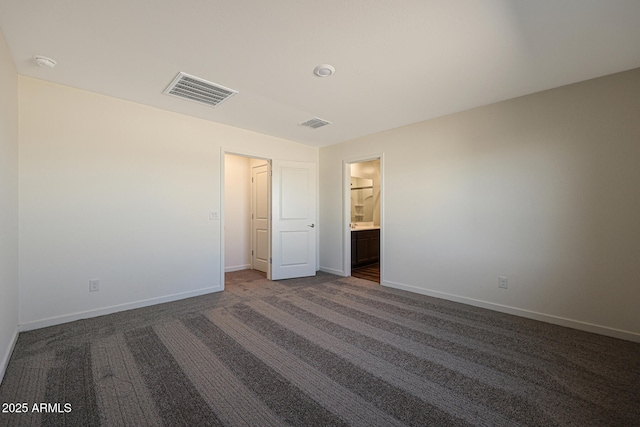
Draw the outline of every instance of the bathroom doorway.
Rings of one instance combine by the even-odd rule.
[[[356,161],[347,164],[349,181],[348,202],[346,207],[349,212],[349,243],[350,249],[347,253],[351,255],[348,263],[351,276],[374,282],[381,283],[382,247],[381,243],[382,225],[382,189],[381,158],[375,158],[370,160]]]

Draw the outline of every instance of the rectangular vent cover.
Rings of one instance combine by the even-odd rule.
[[[304,126],[309,127],[314,129],[319,128],[332,123],[330,122],[316,117],[314,118],[309,120],[305,122],[300,124],[300,126]]]
[[[165,90],[164,93],[170,95],[196,102],[215,107],[239,92],[185,73],[180,72]]]

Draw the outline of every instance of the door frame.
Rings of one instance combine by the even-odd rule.
[[[220,281],[223,292],[225,288],[225,199],[226,195],[225,188],[225,165],[226,167],[225,154],[243,157],[250,159],[257,159],[267,161],[268,165],[269,180],[268,185],[268,194],[269,216],[271,216],[271,195],[272,191],[271,184],[271,171],[272,159],[256,154],[229,149],[221,147],[220,162],[221,166],[220,171],[220,224]],[[269,245],[268,246],[268,257],[271,258],[271,252],[272,248],[271,239],[271,221],[269,221],[268,234]],[[267,279],[271,280],[271,264],[268,264]]]
[[[351,220],[351,164],[371,161],[376,160],[380,160],[380,284],[383,285],[384,281],[385,262],[386,258],[385,253],[385,228],[384,223],[385,219],[384,210],[385,205],[384,200],[385,195],[384,186],[384,153],[379,153],[366,156],[361,156],[345,159],[343,161],[343,254],[343,270],[346,278],[351,276],[351,230],[350,226]]]

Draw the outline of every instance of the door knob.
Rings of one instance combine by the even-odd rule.
[[[308,225],[308,227],[314,228],[315,226],[315,224],[312,224]]]

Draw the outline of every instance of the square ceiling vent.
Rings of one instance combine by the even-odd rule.
[[[239,92],[188,74],[180,72],[165,90],[164,93],[170,95],[207,105],[215,107]]]
[[[309,127],[315,129],[328,125],[333,123],[326,120],[316,117],[299,124],[301,125],[299,126],[304,126]]]

